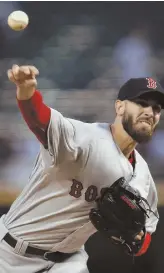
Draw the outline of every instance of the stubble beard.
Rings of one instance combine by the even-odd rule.
[[[135,141],[140,144],[142,143],[146,143],[151,140],[153,133],[155,130],[155,128],[151,128],[153,129],[150,131],[147,130],[143,128],[143,129],[138,130],[133,122],[132,116],[125,114],[124,114],[122,122],[123,127],[127,134]]]

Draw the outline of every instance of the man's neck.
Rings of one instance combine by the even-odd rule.
[[[130,155],[135,148],[137,144],[125,131],[122,126],[123,125],[119,123],[115,123],[111,125],[111,131],[113,138],[115,142],[118,146],[122,152],[125,156],[125,157],[129,158]]]

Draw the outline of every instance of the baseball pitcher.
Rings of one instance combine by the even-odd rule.
[[[113,124],[103,123],[94,123],[90,124],[64,117],[61,113],[47,106],[43,101],[41,93],[37,89],[37,80],[38,70],[32,66],[22,66],[14,65],[8,72],[9,80],[15,83],[18,106],[27,125],[37,138],[40,143],[40,150],[28,182],[24,189],[12,205],[7,214],[2,216],[0,220],[0,273],[34,273],[38,272],[63,273],[88,273],[86,262],[88,258],[83,246],[89,237],[98,230],[100,232],[129,255],[139,256],[145,253],[150,245],[152,234],[155,230],[158,222],[157,201],[157,192],[147,164],[135,148],[138,143],[143,143],[150,140],[156,127],[160,120],[161,108],[164,108],[164,92],[158,82],[150,78],[143,78],[131,79],[121,87],[115,105],[116,116]]]

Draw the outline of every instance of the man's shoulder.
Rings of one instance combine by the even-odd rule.
[[[74,129],[75,132],[80,133],[82,132],[89,135],[95,135],[95,137],[105,137],[105,135],[107,136],[110,134],[109,125],[108,123],[95,122],[91,123],[76,119],[69,117],[63,116],[62,113],[61,113],[56,110],[52,108],[51,109],[51,121],[55,121],[53,122],[55,123],[57,119],[62,120],[64,124],[64,120],[67,121],[65,124],[66,127],[69,124],[67,123],[68,121],[70,125],[71,124]]]
[[[82,121],[74,119],[68,118],[68,119],[76,129],[78,129],[85,130],[83,129],[87,130],[82,132],[88,134],[94,134],[96,138],[97,137],[103,137],[108,136],[110,132],[109,129],[109,124],[107,123],[98,123],[100,122],[89,123]]]

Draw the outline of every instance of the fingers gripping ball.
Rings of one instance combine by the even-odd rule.
[[[25,12],[21,11],[15,11],[11,13],[8,17],[8,23],[9,27],[13,30],[18,31],[24,30],[27,26],[29,22],[29,18],[28,16]]]

